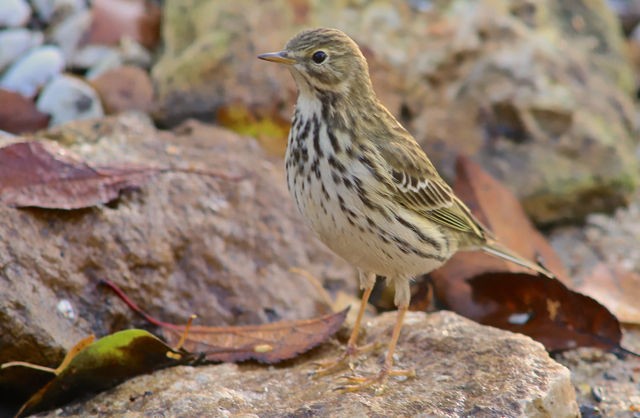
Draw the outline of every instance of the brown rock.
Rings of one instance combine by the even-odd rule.
[[[17,359],[56,368],[65,352],[87,334],[95,333],[99,337],[122,328],[148,326],[109,291],[98,286],[102,277],[113,281],[147,312],[167,322],[185,323],[191,314],[197,314],[199,323],[213,326],[255,324],[284,319],[300,319],[318,316],[321,297],[311,283],[301,275],[289,272],[290,267],[303,268],[336,290],[342,288],[351,293],[355,292],[355,271],[316,240],[300,220],[289,198],[281,163],[266,159],[255,140],[237,135],[223,129],[192,123],[184,124],[179,133],[157,132],[148,119],[131,114],[123,114],[117,118],[70,123],[45,133],[95,164],[131,162],[200,167],[248,176],[240,181],[225,181],[212,177],[181,173],[160,174],[139,191],[128,193],[113,203],[89,209],[65,211],[0,207],[0,363]],[[0,406],[9,397],[0,372]],[[166,153],[167,147],[175,147],[179,153]],[[64,309],[63,299],[70,303],[72,310]]]
[[[104,109],[107,114],[114,114],[129,110],[150,111],[153,100],[154,90],[147,72],[137,67],[131,66],[124,66],[119,68],[111,70],[101,75],[91,82],[92,86],[96,89],[101,98]]]
[[[16,134],[34,132],[47,127],[49,122],[50,116],[37,110],[35,103],[30,99],[26,98],[20,94],[0,89],[0,130]]]
[[[92,5],[92,23],[88,43],[93,44],[119,45],[122,37],[127,36],[148,48],[153,49],[158,44],[161,18],[160,9],[158,5],[146,0],[93,0]]]
[[[205,414],[212,417],[397,417],[526,417],[573,418],[579,416],[568,369],[551,360],[541,345],[524,336],[479,325],[449,312],[429,314],[408,312],[397,351],[400,365],[416,365],[417,377],[402,381],[391,378],[382,396],[373,396],[372,391],[344,394],[333,391],[341,382],[336,375],[312,379],[306,373],[313,369],[311,362],[337,355],[339,350],[328,350],[326,344],[304,360],[293,362],[287,367],[271,368],[253,364],[239,365],[226,364],[202,367],[178,367],[135,378],[81,405],[68,407],[46,416],[53,417],[60,413],[83,417],[94,416],[98,410],[103,417],[127,416],[142,417],[162,411],[165,417],[199,417]],[[387,348],[382,348],[354,362],[356,372],[366,375],[377,372],[380,366],[376,359],[383,355]],[[370,339],[387,332],[395,320],[395,313],[388,313],[374,319],[366,328]]]
[[[637,182],[637,162],[633,154],[636,141],[633,107],[633,77],[624,55],[618,23],[603,0],[562,2],[547,0],[533,2],[508,0],[486,1],[465,0],[434,5],[429,2],[397,0],[382,2],[332,0],[317,2],[278,0],[256,3],[250,0],[169,0],[165,3],[163,32],[166,45],[163,57],[152,71],[161,107],[155,116],[161,124],[170,125],[192,116],[210,120],[229,107],[249,109],[252,115],[241,129],[258,137],[278,138],[282,144],[287,136],[272,128],[280,120],[289,120],[297,91],[288,70],[255,59],[258,54],[280,50],[289,38],[307,27],[326,26],[342,29],[360,45],[369,63],[374,87],[381,101],[414,135],[448,181],[453,179],[456,153],[469,154],[497,179],[506,183],[538,224],[580,220],[591,211],[609,211],[625,202]],[[238,130],[238,117],[219,120]]]

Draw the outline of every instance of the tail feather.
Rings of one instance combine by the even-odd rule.
[[[555,275],[542,266],[527,260],[521,256],[494,241],[492,242],[488,242],[480,248],[488,253],[503,259],[514,263],[544,275],[550,278],[556,278]]]

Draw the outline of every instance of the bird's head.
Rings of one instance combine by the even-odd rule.
[[[290,68],[301,94],[313,94],[317,92],[329,92],[341,94],[346,94],[355,89],[359,90],[371,88],[367,64],[365,59],[356,43],[344,33],[336,29],[322,28],[316,28],[303,31],[291,39],[286,45],[283,51],[261,55],[257,58],[286,65]]]

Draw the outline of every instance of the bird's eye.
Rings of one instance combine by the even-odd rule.
[[[320,63],[324,62],[327,57],[327,55],[325,52],[321,51],[318,51],[314,53],[312,57],[313,61],[317,64],[322,64]]]

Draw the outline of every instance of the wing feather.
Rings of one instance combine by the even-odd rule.
[[[377,147],[381,157],[386,161],[391,170],[390,176],[393,181],[395,188],[394,198],[402,205],[442,225],[459,231],[473,233],[484,239],[485,235],[484,229],[471,214],[467,207],[456,198],[452,190],[442,179],[424,152],[415,141],[400,136],[395,137],[393,141],[378,143]]]

